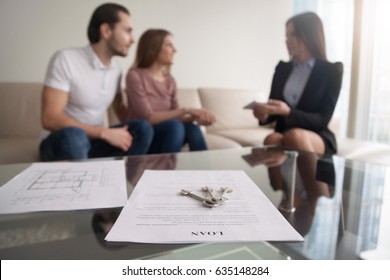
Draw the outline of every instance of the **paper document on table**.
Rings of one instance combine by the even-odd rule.
[[[0,188],[0,214],[9,213],[17,213],[41,211],[50,211],[103,208],[116,207],[125,206],[127,199],[127,183],[125,173],[125,165],[123,160],[106,161],[68,162],[34,163]]]
[[[182,170],[156,171],[146,170],[138,182],[126,205],[106,238],[107,241],[122,241],[148,243],[187,243],[210,242],[265,241],[303,241],[302,236],[290,225],[259,188],[243,171],[198,171]],[[208,193],[202,192],[204,186],[214,189],[215,197],[221,196],[220,187],[228,187],[234,191],[225,195],[230,200],[216,207],[204,207],[203,202],[181,194],[181,190],[185,189],[199,196],[207,197]]]

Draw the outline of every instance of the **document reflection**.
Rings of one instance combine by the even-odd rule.
[[[175,170],[177,161],[177,156],[174,154],[158,154],[154,155],[150,155],[138,157],[133,157],[128,159],[126,166],[126,173],[128,182],[135,186],[145,170],[147,169],[152,170]]]
[[[145,170],[147,169],[152,170],[174,170],[176,167],[177,158],[175,154],[161,154],[157,155],[149,155],[145,156],[135,157],[128,158],[126,165],[126,174],[128,182],[131,186],[130,187],[134,188]],[[121,209],[112,209],[114,210],[102,211],[96,212],[93,217],[92,222],[92,226],[97,238],[98,242],[102,245],[109,248],[119,248],[123,246],[107,246],[107,242],[104,240],[106,236],[116,221],[120,213]]]

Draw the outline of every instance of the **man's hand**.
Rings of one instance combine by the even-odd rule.
[[[126,126],[118,128],[104,128],[102,131],[101,135],[101,139],[107,142],[111,145],[116,147],[124,151],[125,152],[129,150],[132,144],[133,139],[132,135],[128,132],[128,127],[126,124]]]

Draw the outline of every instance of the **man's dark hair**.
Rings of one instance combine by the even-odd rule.
[[[106,3],[96,8],[92,16],[87,30],[88,38],[91,44],[100,42],[100,26],[105,23],[109,24],[112,29],[116,23],[120,21],[119,16],[119,11],[130,15],[130,12],[123,6],[118,4],[112,3]]]

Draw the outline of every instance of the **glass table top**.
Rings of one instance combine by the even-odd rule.
[[[342,159],[336,156],[324,157],[305,152],[288,151],[277,147],[256,147],[248,148],[156,155],[125,157],[129,196],[145,169],[168,170],[244,170],[288,221],[304,238],[306,242],[248,242],[236,243],[170,244],[113,243],[104,241],[105,236],[119,215],[121,209],[39,212],[22,214],[0,215],[0,259],[7,259],[327,259],[366,259],[383,257],[387,259],[390,248],[390,223],[383,218],[390,215],[390,198],[389,167]],[[31,164],[0,165],[0,186]]]

